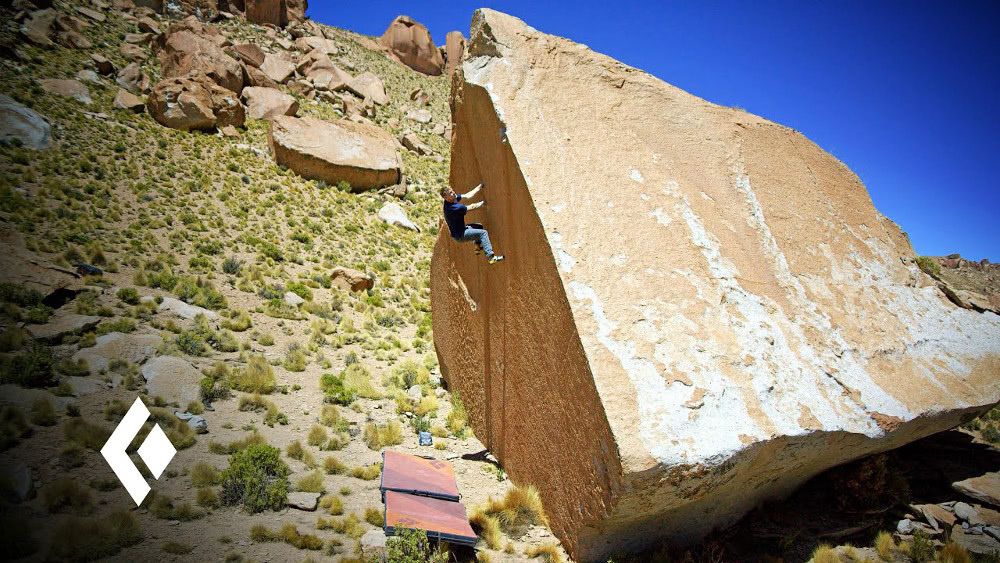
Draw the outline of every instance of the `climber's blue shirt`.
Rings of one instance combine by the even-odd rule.
[[[460,194],[456,194],[456,198],[454,202],[443,201],[444,216],[450,231],[451,237],[456,238],[461,237],[465,231],[465,221],[464,217],[468,210],[467,206],[459,203],[463,196]]]

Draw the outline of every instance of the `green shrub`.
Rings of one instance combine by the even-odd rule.
[[[137,544],[144,539],[138,522],[132,514],[126,511],[114,513],[103,519],[85,518],[71,518],[61,521],[54,530],[49,542],[50,548],[49,558],[56,560],[90,561],[116,554],[123,548]]]
[[[223,503],[229,505],[239,505],[245,510],[252,513],[260,512],[266,509],[278,510],[284,507],[287,497],[289,468],[281,459],[280,449],[264,444],[258,444],[249,446],[232,454],[229,465],[222,473],[221,478]]]
[[[131,305],[137,305],[140,301],[140,296],[135,288],[127,287],[129,288],[122,288],[117,291],[116,296],[125,303]]]
[[[44,397],[40,397],[34,401],[32,408],[31,419],[32,424],[43,426],[51,426],[57,424],[57,416],[54,408],[50,400]]]
[[[94,499],[89,489],[82,485],[78,484],[78,481],[67,477],[62,477],[45,486],[42,491],[43,503],[49,513],[68,512],[82,516],[89,514],[94,510]]]
[[[24,285],[7,282],[0,282],[0,301],[7,302],[23,307],[30,307],[40,304],[44,297],[42,293],[34,289],[25,287]]]
[[[111,434],[110,430],[99,424],[89,422],[78,417],[72,417],[64,423],[63,428],[64,434],[70,441],[95,451],[99,451],[107,441]]]
[[[982,438],[986,441],[995,444],[1000,443],[1000,432],[997,428],[993,423],[988,423],[983,429],[981,433]]]
[[[324,373],[320,379],[320,387],[326,396],[326,401],[333,403],[344,405],[350,405],[357,397],[357,391],[345,387],[343,377],[330,373]]]
[[[55,364],[51,348],[35,344],[31,349],[11,357],[7,357],[0,360],[0,383],[15,383],[25,387],[37,388],[50,386],[56,384]]]
[[[396,535],[386,539],[387,560],[396,563],[445,563],[449,560],[447,551],[443,550],[439,547],[436,551],[432,548],[425,531],[402,528],[396,530]]]
[[[920,256],[915,260],[920,269],[927,274],[939,280],[941,273],[941,268],[939,263],[931,257],[924,256]]]
[[[276,385],[276,378],[272,368],[268,363],[264,356],[251,356],[245,368],[234,371],[231,377],[232,388],[245,392],[269,394],[274,390]]]

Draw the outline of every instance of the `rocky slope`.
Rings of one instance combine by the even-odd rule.
[[[461,402],[440,387],[430,327],[428,263],[441,209],[436,189],[448,179],[449,79],[425,76],[389,58],[373,38],[281,14],[305,2],[190,2],[70,1],[0,4],[0,268],[1,529],[6,559],[249,560],[355,559],[363,536],[372,550],[382,507],[378,490],[380,452],[386,448],[452,459],[467,507],[501,496],[512,486],[465,425]],[[347,129],[372,131],[393,163],[392,177],[369,185],[340,174],[317,180],[305,177],[305,155],[275,163],[271,120],[344,123]],[[138,510],[97,451],[139,395],[178,451]],[[288,501],[257,513],[232,502],[221,471],[257,441],[276,447],[288,472]],[[484,549],[499,558],[556,542],[543,526],[532,526]],[[434,431],[435,448],[417,446],[417,428]],[[103,275],[78,274],[82,262],[102,269]],[[274,22],[265,5],[285,6]]]
[[[454,81],[451,186],[460,191],[484,182],[487,205],[472,218],[486,224],[506,261],[503,269],[488,269],[442,232],[435,247],[431,281],[435,336],[443,373],[468,403],[476,432],[515,478],[537,483],[556,531],[574,557],[592,562],[664,537],[683,544],[730,523],[766,499],[783,496],[824,469],[944,430],[975,417],[1000,399],[1000,316],[957,308],[918,267],[912,247],[899,228],[875,209],[864,187],[851,170],[796,132],[742,111],[713,105],[576,43],[536,31],[513,17],[482,9],[474,16],[467,55]]]

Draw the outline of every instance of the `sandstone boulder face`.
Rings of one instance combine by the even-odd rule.
[[[346,86],[347,89],[362,98],[371,98],[377,105],[385,105],[389,102],[389,98],[385,91],[384,85],[379,77],[370,72],[364,72],[351,80]]]
[[[535,31],[519,20],[487,9],[474,15],[467,55],[453,82],[453,123],[450,184],[461,193],[483,182],[488,205],[467,217],[485,224],[505,262],[488,269],[467,244],[456,243],[442,229],[433,252],[431,281],[435,343],[444,378],[461,394],[476,433],[514,479],[538,486],[554,530],[577,561],[605,560],[611,552],[638,549],[665,537],[680,545],[734,521],[766,499],[781,497],[824,469],[952,427],[1000,400],[1000,316],[957,309],[917,267],[908,238],[874,207],[861,181],[844,165],[797,132],[742,111],[717,106],[573,42]]]
[[[449,76],[453,75],[456,68],[460,65],[465,52],[466,40],[462,33],[458,31],[451,31],[446,35],[445,56],[445,60],[447,64],[447,71]]]
[[[0,93],[0,141],[6,142],[16,140],[23,146],[35,150],[42,150],[50,148],[52,144],[51,128],[47,121],[39,114],[33,110]]]
[[[213,26],[203,25],[194,18],[190,17],[182,21],[171,25],[163,44],[160,56],[163,73],[166,78],[174,78],[186,76],[191,73],[204,74],[220,86],[238,94],[242,91],[243,83],[243,69],[237,60],[227,54],[217,43],[215,39],[220,34]]]
[[[269,143],[276,162],[307,178],[325,181],[333,185],[341,181],[349,182],[354,192],[396,184],[399,178],[403,160],[396,150],[396,143],[389,133],[375,126],[347,121],[328,122],[309,117],[299,118],[278,115],[272,119],[269,134]]]
[[[272,88],[249,87],[244,89],[243,98],[247,105],[248,116],[255,119],[271,119],[276,116],[283,115],[294,116],[298,110],[298,103],[293,96]]]
[[[243,127],[245,120],[245,109],[235,93],[219,86],[206,77],[191,76],[187,77],[166,79],[156,84],[147,101],[147,109],[153,118],[164,126],[182,130],[210,130],[227,126]]]
[[[389,50],[391,56],[412,69],[425,74],[437,76],[441,74],[444,66],[444,62],[439,51],[435,46],[432,37],[425,26],[404,15],[399,15],[388,27],[380,39],[380,43]]]
[[[275,26],[282,27],[294,22],[302,22],[305,18],[305,14],[308,4],[307,0],[245,0],[246,17],[248,21],[259,24],[270,24]]]

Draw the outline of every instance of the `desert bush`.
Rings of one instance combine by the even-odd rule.
[[[377,479],[381,473],[382,465],[381,463],[376,463],[371,465],[355,467],[351,471],[351,476],[360,479],[369,481]]]
[[[34,401],[30,418],[32,424],[43,426],[51,426],[57,424],[57,416],[51,401],[47,398],[41,397]]]
[[[319,447],[328,440],[327,432],[323,426],[317,425],[313,425],[307,437],[307,441],[310,445]]]
[[[91,513],[94,508],[94,499],[89,489],[79,484],[76,480],[66,477],[62,477],[45,486],[42,491],[43,503],[49,513],[69,512],[80,516],[84,516]]]
[[[512,537],[518,537],[523,534],[527,527],[534,524],[547,525],[548,521],[537,489],[531,485],[517,486],[508,490],[502,500],[496,500],[491,497],[484,503],[474,509],[473,514],[482,516],[495,518],[503,532]],[[480,524],[488,525],[484,518],[480,518]]]
[[[432,548],[425,531],[421,530],[404,529],[397,530],[395,536],[386,539],[387,561],[411,563],[445,563],[449,562],[448,552],[440,546],[436,550]]]
[[[329,373],[324,373],[320,379],[320,389],[324,392],[326,401],[333,403],[344,405],[350,405],[357,397],[357,392],[345,386],[344,381],[342,376]]]
[[[321,493],[325,492],[323,473],[317,470],[312,472],[296,481],[296,490],[306,492]]]
[[[458,393],[452,397],[452,402],[453,406],[446,418],[446,425],[453,435],[460,438],[464,436],[468,419],[468,414]]]
[[[218,493],[211,487],[202,487],[198,489],[196,499],[199,506],[210,509],[217,509],[221,504]]]
[[[287,498],[288,485],[287,478],[289,471],[288,466],[281,460],[280,452],[277,448],[264,444],[256,444],[237,451],[231,455],[229,466],[222,472],[220,481],[222,485],[222,499],[224,504],[241,506],[245,510],[252,513],[259,512],[269,508],[275,510],[282,509]]]
[[[334,456],[328,456],[324,461],[324,469],[327,474],[343,474],[346,470],[346,466]]]
[[[332,495],[328,495],[321,498],[319,504],[319,508],[331,515],[339,515],[343,514],[343,503],[340,498]]]
[[[116,554],[123,548],[140,543],[143,537],[138,521],[132,514],[126,511],[113,513],[104,519],[86,518],[70,518],[60,521],[54,530],[49,541],[50,549],[48,557],[56,560],[91,561]]]
[[[55,364],[51,348],[39,345],[35,345],[28,350],[16,355],[0,358],[0,383],[12,383],[31,388],[47,387],[56,384]]]
[[[374,423],[368,423],[365,428],[363,438],[367,446],[373,450],[378,450],[386,446],[397,445],[402,443],[402,435],[401,426],[398,421],[393,420],[384,425],[377,425]]]
[[[111,434],[110,430],[99,424],[90,422],[78,417],[73,417],[63,423],[63,430],[66,438],[84,447],[97,451],[101,449]]]
[[[367,507],[365,511],[364,520],[374,527],[381,528],[384,524],[384,516],[381,510],[373,507]]]
[[[923,256],[919,256],[916,260],[918,267],[927,274],[939,280],[941,273],[941,268],[939,263],[931,257]]]
[[[189,521],[198,519],[204,516],[205,512],[194,508],[189,502],[177,502],[165,496],[160,495],[152,496],[152,500],[148,503],[148,510],[157,517],[164,520],[168,520]]]
[[[205,462],[198,462],[190,471],[188,475],[192,486],[197,487],[205,487],[217,484],[219,477],[219,470],[210,464]]]
[[[276,378],[272,369],[264,356],[251,356],[248,360],[246,367],[241,369],[234,370],[230,379],[233,388],[241,391],[267,394],[274,391],[276,384]]]
[[[116,296],[123,302],[130,305],[137,305],[140,301],[140,296],[135,288],[128,287],[122,288],[117,291]]]

